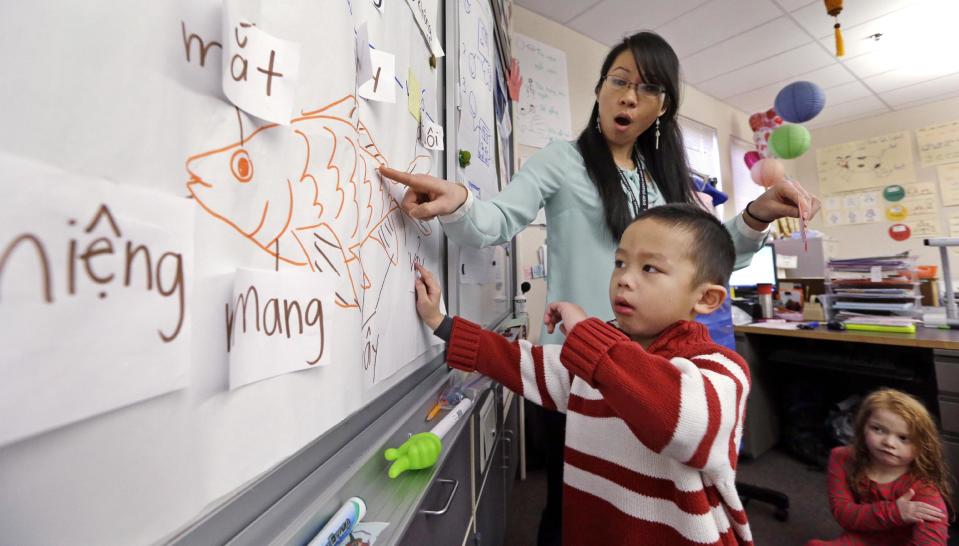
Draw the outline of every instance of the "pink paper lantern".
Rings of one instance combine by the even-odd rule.
[[[785,179],[785,171],[783,163],[779,160],[774,158],[764,158],[754,163],[750,170],[751,177],[756,184],[761,186],[767,188]]]

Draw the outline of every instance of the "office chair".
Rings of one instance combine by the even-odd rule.
[[[776,509],[773,516],[778,520],[784,522],[788,520],[789,514],[789,499],[787,495],[781,492],[771,489],[744,483],[736,481],[736,487],[744,507],[744,509],[750,500],[755,500],[773,505]]]

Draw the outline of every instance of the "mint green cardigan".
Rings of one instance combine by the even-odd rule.
[[[484,247],[506,243],[532,222],[540,208],[545,208],[547,223],[547,302],[568,301],[581,305],[589,315],[610,321],[613,316],[608,294],[609,280],[613,269],[616,244],[606,226],[602,204],[594,185],[586,171],[583,158],[574,142],[554,140],[530,158],[514,176],[506,188],[489,200],[474,199],[471,191],[465,204],[452,214],[440,217],[446,235],[459,246]],[[752,230],[738,215],[724,224],[732,237],[737,252],[736,269],[748,265],[753,255],[765,242],[765,233]],[[665,200],[654,183],[648,186],[648,204],[654,206],[665,204]],[[544,327],[540,343],[562,343],[563,337],[558,329],[552,334],[547,334]],[[636,171],[623,171],[638,196],[639,177]]]

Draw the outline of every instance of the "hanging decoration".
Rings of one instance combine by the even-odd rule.
[[[825,104],[825,95],[822,89],[814,83],[807,81],[797,81],[787,85],[779,91],[774,102],[775,110],[785,121],[792,123],[802,123],[812,119],[821,112]]]
[[[825,5],[828,15],[829,15],[835,18],[834,30],[835,38],[836,56],[841,57],[845,55],[843,38],[841,31],[841,26],[838,20],[838,16],[841,12],[843,8],[843,0],[824,0]]]

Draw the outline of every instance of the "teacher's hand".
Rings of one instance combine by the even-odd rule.
[[[413,218],[421,220],[432,220],[435,216],[450,214],[459,208],[466,200],[468,190],[463,186],[425,174],[412,174],[383,166],[378,169],[382,176],[409,187],[400,204],[403,211]]]
[[[819,199],[807,191],[797,182],[790,180],[784,180],[771,186],[759,197],[748,206],[748,212],[743,215],[744,219],[749,226],[761,231],[766,228],[768,224],[780,218],[787,217],[799,218],[801,210],[804,218],[807,222],[813,218],[819,210],[821,205]]]

